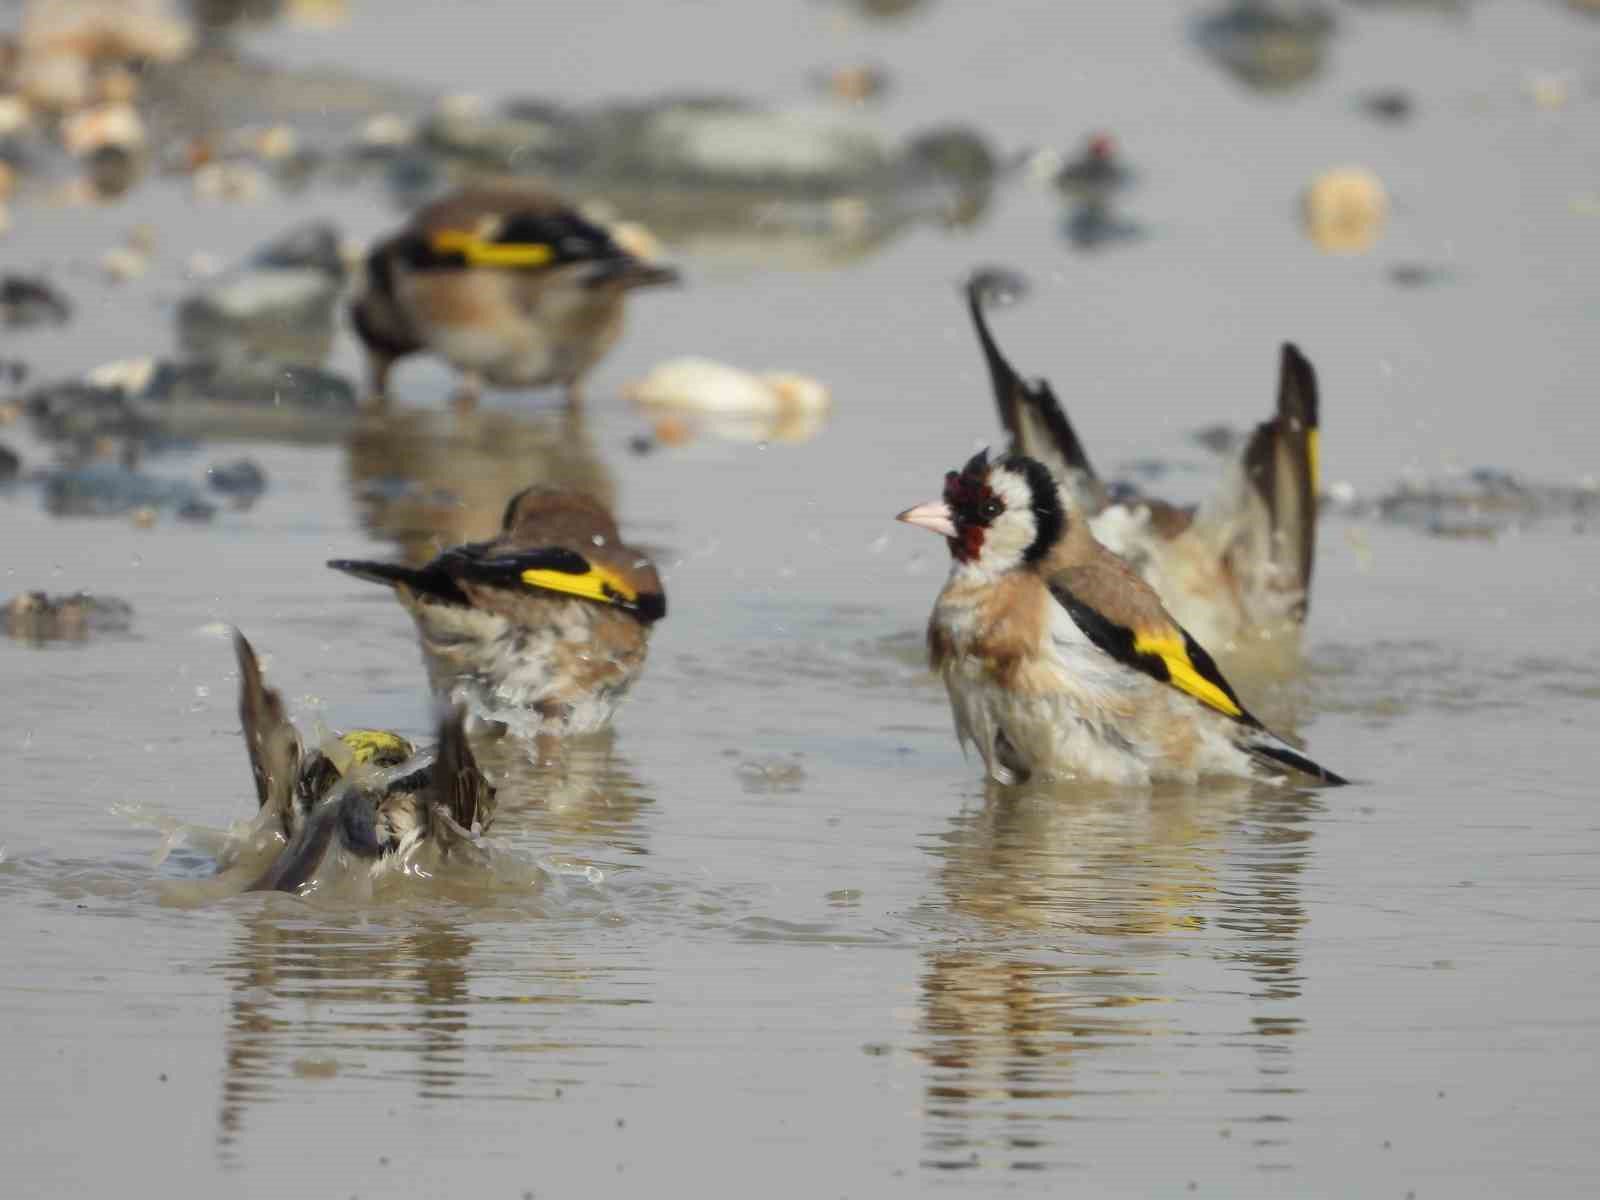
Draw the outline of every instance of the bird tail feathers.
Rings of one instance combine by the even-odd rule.
[[[1106,492],[1090,461],[1087,451],[1047,381],[1029,381],[1020,376],[1001,352],[988,327],[984,309],[986,299],[1007,283],[1002,272],[984,270],[973,273],[966,286],[968,305],[989,372],[1000,420],[1011,438],[1010,452],[1024,454],[1045,464],[1059,481],[1067,485],[1078,507],[1091,515],[1106,507]]]

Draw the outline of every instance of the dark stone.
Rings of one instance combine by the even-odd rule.
[[[45,477],[43,492],[44,506],[51,515],[61,517],[99,517],[118,516],[141,509],[173,512],[188,519],[206,519],[215,513],[215,506],[206,501],[197,488],[187,481],[153,476],[118,463],[92,462],[58,470]]]
[[[311,268],[321,271],[338,282],[345,278],[345,266],[340,251],[340,234],[335,226],[322,222],[313,222],[295,228],[261,247],[250,259],[251,265],[262,268]]]
[[[82,593],[51,596],[42,591],[17,594],[0,607],[0,625],[8,636],[28,641],[65,640],[82,640],[91,633],[126,632],[132,626],[133,610],[128,603],[119,599]]]
[[[230,463],[210,466],[207,471],[207,483],[214,490],[237,499],[252,501],[265,491],[267,484],[265,471],[253,460],[245,458]]]
[[[149,422],[134,410],[124,390],[76,380],[40,386],[23,397],[22,408],[40,439],[54,443],[69,442],[86,443],[101,437],[143,438],[152,432]]]
[[[296,363],[320,363],[330,351],[335,323],[335,311],[345,273],[336,229],[320,223],[299,227],[262,247],[246,264],[231,271],[182,300],[177,312],[178,342],[186,354],[198,358],[229,361],[261,357]]]
[[[1415,114],[1415,104],[1411,94],[1400,88],[1388,88],[1371,92],[1360,98],[1358,104],[1361,110],[1375,120],[1395,124],[1407,121]]]
[[[1323,68],[1327,43],[1337,26],[1331,11],[1316,0],[1236,0],[1227,9],[1199,19],[1194,25],[1195,39],[1200,48],[1237,79],[1258,91],[1283,91],[1296,87],[1315,77]]]
[[[18,328],[42,325],[58,325],[70,320],[73,307],[62,293],[42,278],[8,274],[0,277],[0,324]]]

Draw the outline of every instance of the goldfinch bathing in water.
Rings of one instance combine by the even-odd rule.
[[[1036,460],[1012,455],[991,463],[985,450],[947,477],[943,499],[907,510],[898,519],[945,536],[954,561],[927,628],[931,663],[947,684],[959,740],[976,744],[992,779],[1009,784],[1033,775],[1070,776],[1128,784],[1286,767],[1327,784],[1346,782],[1293,750],[1247,711],[1205,650],[1170,616],[1150,587],[1094,537],[1085,521],[1066,505],[1051,472]]]
[[[1314,556],[1318,478],[1318,386],[1314,368],[1292,344],[1282,347],[1276,414],[1254,430],[1240,459],[1230,465],[1216,494],[1197,508],[1180,507],[1101,480],[1048,382],[1024,380],[1003,356],[988,329],[983,310],[984,294],[1006,282],[999,273],[981,272],[967,284],[968,303],[989,371],[1001,420],[1011,438],[1010,452],[1035,458],[1047,466],[1103,544],[1130,563],[1180,621],[1203,642],[1221,650],[1246,641],[1282,639],[1296,646],[1307,609]]]
[[[641,553],[623,544],[612,516],[594,500],[575,494],[530,487],[510,500],[497,538],[448,549],[422,568],[338,559],[328,565],[361,578],[389,585],[415,620],[435,692],[468,702],[492,719],[508,710],[529,710],[541,719],[541,733],[589,733],[604,726],[643,667],[650,630],[666,613],[666,600],[654,565]]]
[[[240,675],[240,716],[258,797],[257,829],[280,836],[284,846],[265,873],[252,884],[251,890],[300,891],[319,871],[331,849],[373,865],[406,858],[429,841],[446,855],[469,843],[473,823],[486,828],[492,818],[494,791],[477,767],[463,729],[464,716],[458,709],[442,720],[436,753],[420,755],[407,739],[386,730],[351,730],[322,748],[305,749],[277,691],[267,687],[251,644],[236,630],[234,642]]]
[[[351,305],[352,323],[367,352],[372,393],[379,401],[387,397],[391,367],[402,357],[424,351],[439,355],[463,373],[463,397],[471,401],[480,383],[516,390],[560,383],[575,398],[582,378],[620,338],[626,292],[638,287],[676,282],[677,272],[631,254],[608,232],[553,196],[532,190],[473,188],[455,193],[421,210],[404,230],[376,246],[367,257],[365,284]]]

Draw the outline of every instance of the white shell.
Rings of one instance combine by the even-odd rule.
[[[704,358],[688,357],[657,365],[646,377],[626,389],[631,397],[641,403],[713,413],[763,415],[824,412],[831,404],[827,390],[819,381],[797,373],[775,372],[757,374]]]

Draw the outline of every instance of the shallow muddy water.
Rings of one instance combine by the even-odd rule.
[[[1069,247],[1055,194],[1009,178],[972,229],[915,226],[849,262],[669,244],[687,285],[639,297],[580,414],[502,394],[471,416],[450,411],[448,371],[423,362],[398,371],[399,411],[292,441],[210,439],[146,464],[177,478],[248,454],[270,481],[256,506],[203,522],[52,518],[32,487],[0,484],[0,593],[89,589],[132,603],[132,633],[41,646],[0,638],[4,1058],[10,1098],[1,1144],[7,1195],[108,1194],[135,1186],[180,1195],[615,1195],[664,1184],[709,1194],[1580,1195],[1595,1188],[1599,977],[1600,543],[1580,519],[1555,517],[1496,537],[1439,538],[1371,516],[1323,518],[1303,671],[1288,681],[1236,680],[1249,705],[1359,784],[1336,792],[1240,783],[1142,791],[988,788],[954,743],[944,691],[922,666],[922,628],[946,567],[943,547],[892,520],[998,429],[956,285],[979,262],[1022,269],[1035,287],[994,326],[1022,371],[1049,375],[1103,469],[1154,461],[1177,499],[1203,496],[1220,466],[1189,434],[1216,421],[1243,427],[1269,412],[1278,342],[1295,339],[1322,373],[1325,477],[1373,497],[1405,478],[1482,465],[1580,489],[1598,472],[1600,25],[1558,3],[1344,6],[1321,76],[1286,94],[1249,92],[1202,54],[1189,27],[1206,5],[933,4],[899,20],[858,24],[825,3],[535,6],[483,0],[449,9],[353,3],[349,25],[315,33],[264,28],[240,43],[263,60],[402,81],[413,90],[596,100],[688,89],[799,103],[815,66],[864,58],[887,64],[894,89],[861,121],[892,134],[960,118],[1012,153],[1113,128],[1141,175],[1124,204],[1146,236],[1090,254]],[[490,533],[509,494],[544,478],[612,499],[626,536],[656,553],[671,601],[643,677],[609,734],[529,755],[503,742],[482,752],[500,788],[492,887],[403,878],[371,901],[195,896],[212,865],[206,837],[252,812],[227,624],[248,632],[298,719],[431,736],[432,715],[410,622],[386,593],[323,568],[328,557],[383,558]],[[254,204],[197,206],[178,182],[156,180],[102,210],[16,207],[0,267],[49,271],[77,304],[68,326],[4,334],[3,351],[48,380],[127,356],[169,352],[185,257],[200,249],[228,262],[309,217],[370,238],[397,218],[376,186],[322,184]],[[815,374],[833,390],[833,416],[807,443],[695,439],[635,453],[649,423],[620,393],[657,361],[686,354]],[[1319,169],[1364,162],[1389,184],[1395,211],[1374,252],[1321,256],[1297,228],[1296,196]],[[92,264],[141,221],[159,238],[152,272],[115,287]],[[1391,128],[1359,114],[1360,94],[1394,84],[1413,91],[1417,116]],[[1450,270],[1437,287],[1398,288],[1388,268],[1417,261]],[[32,467],[51,454],[19,421],[0,435]],[[1530,78],[1571,78],[1562,107],[1535,105]],[[331,366],[354,375],[359,355],[341,326]]]

